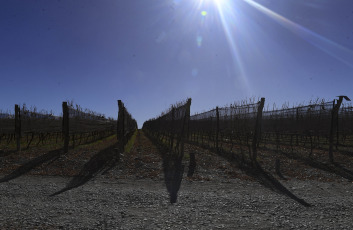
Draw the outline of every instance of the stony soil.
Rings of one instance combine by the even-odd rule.
[[[306,207],[287,197],[264,187],[253,178],[247,175],[227,161],[212,152],[187,144],[185,164],[187,166],[187,154],[192,151],[196,153],[197,167],[193,178],[187,178],[185,172],[176,204],[170,204],[164,181],[161,156],[156,147],[141,132],[137,137],[131,152],[122,154],[118,163],[115,157],[115,141],[111,139],[103,140],[100,145],[72,150],[67,154],[53,158],[25,171],[7,182],[0,183],[0,229],[353,229],[351,218],[353,211],[353,182],[334,174],[299,164],[295,168],[302,172],[297,178],[287,167],[282,170],[287,179],[279,181],[294,194],[312,205],[311,207]],[[0,159],[3,164],[0,173],[0,179],[8,175],[21,165],[27,165],[35,159],[23,157],[20,163],[12,156],[5,156]],[[68,190],[54,196],[51,195],[67,187]],[[312,174],[319,175],[314,178]]]

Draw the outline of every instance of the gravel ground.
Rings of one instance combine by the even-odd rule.
[[[333,173],[313,168],[291,159],[281,159],[283,163],[282,173],[289,180],[282,180],[277,177],[284,186],[294,194],[313,206],[306,207],[287,197],[265,187],[223,158],[207,150],[191,145],[186,145],[186,157],[190,152],[195,152],[197,165],[195,173],[190,179],[185,176],[189,160],[184,160],[185,170],[177,202],[171,205],[164,179],[161,156],[157,149],[143,133],[139,132],[131,152],[122,154],[117,164],[111,164],[116,154],[114,138],[103,140],[97,144],[72,150],[68,153],[55,158],[35,151],[30,154],[25,152],[20,155],[10,155],[1,157],[2,166],[0,170],[0,179],[14,172],[19,172],[15,179],[0,184],[0,229],[353,229],[351,218],[353,211],[353,183]],[[266,157],[263,162],[269,171],[273,171],[270,166],[274,164]],[[75,180],[71,175],[81,175],[84,180]],[[76,183],[76,187],[66,191],[61,190]],[[22,170],[16,171],[20,165],[28,165]],[[50,196],[59,191],[64,191],[58,195]]]
[[[178,202],[174,204],[169,204],[169,197],[162,179],[109,179],[99,176],[79,187],[56,196],[49,196],[67,185],[71,178],[27,175],[18,178],[11,181],[0,184],[1,203],[0,224],[0,229],[279,229],[353,229],[353,224],[351,220],[353,203],[353,183],[347,182],[326,182],[290,180],[282,183],[289,189],[310,203],[312,207],[307,208],[288,198],[268,190],[256,182],[237,179],[229,179],[222,182],[210,181],[183,181],[179,193]]]

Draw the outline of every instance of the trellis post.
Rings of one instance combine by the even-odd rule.
[[[333,101],[333,107],[331,117],[331,123],[329,139],[329,159],[332,164],[334,162],[333,155],[333,149],[335,132],[337,132],[337,125],[338,113],[341,105],[343,101],[343,99],[346,99],[347,101],[351,101],[350,100],[347,96],[339,96],[339,98],[337,101],[337,103],[335,103],[336,100]]]
[[[121,100],[118,100],[118,104],[119,108],[118,116],[117,139],[118,137],[120,151],[122,152],[124,151],[125,141],[125,110],[124,105]]]
[[[184,118],[184,122],[182,130],[180,145],[179,157],[182,159],[184,154],[184,143],[187,137],[187,132],[189,124],[190,116],[190,110],[191,102],[191,98],[189,98],[187,102],[187,104]]]
[[[21,151],[21,121],[20,108],[16,103],[15,108],[15,132],[17,148],[17,151]]]
[[[218,141],[219,137],[219,109],[217,105],[216,110],[216,120],[217,118],[216,123],[216,150],[218,153],[219,145],[219,139]]]
[[[172,110],[172,119],[170,125],[170,135],[169,139],[170,137],[169,143],[170,141],[170,150],[173,151],[174,140],[175,126],[175,109],[173,105]]]
[[[256,119],[255,130],[252,145],[252,153],[251,160],[254,162],[256,162],[257,156],[257,144],[259,140],[261,132],[262,114],[264,106],[265,100],[265,98],[261,98],[260,104],[259,104],[257,112],[257,117]]]
[[[63,116],[63,122],[62,131],[64,139],[64,153],[67,153],[69,148],[69,112],[67,102],[63,102],[62,104]]]

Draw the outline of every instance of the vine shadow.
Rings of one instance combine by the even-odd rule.
[[[353,172],[350,170],[344,167],[340,164],[336,162],[331,163],[327,163],[321,162],[309,157],[303,157],[298,154],[294,152],[285,152],[281,150],[277,152],[291,159],[299,161],[311,167],[325,171],[329,173],[332,173],[342,177],[348,180],[353,180]]]
[[[163,164],[164,179],[165,185],[169,194],[170,203],[172,204],[177,202],[178,195],[183,177],[185,167],[182,163],[183,157],[177,155],[169,150],[166,146],[159,143],[157,139],[154,138],[146,132],[145,133],[146,137],[155,145],[158,151],[162,158]]]
[[[106,173],[111,169],[114,168],[119,161],[119,152],[117,151],[117,147],[118,143],[113,145],[108,147],[109,148],[104,149],[95,155],[84,165],[82,169],[66,186],[66,187],[50,195],[51,196],[55,196],[75,188],[82,186],[95,177],[101,172]]]
[[[170,203],[173,203],[172,204],[177,202],[177,195],[180,188],[183,177],[184,170],[185,166],[182,163],[182,157],[176,156],[177,155],[166,153],[163,157],[163,163],[164,179],[166,187],[170,197]]]
[[[302,199],[298,197],[290,191],[279,181],[272,175],[264,170],[258,162],[251,162],[245,159],[242,154],[240,156],[234,152],[229,152],[222,149],[210,148],[200,144],[193,142],[188,141],[188,143],[210,150],[231,162],[237,167],[241,170],[247,175],[253,178],[259,182],[259,183],[273,191],[286,196],[294,200],[302,205],[306,207],[311,207],[311,205]]]
[[[0,183],[7,182],[16,178],[17,178],[35,168],[47,162],[52,162],[56,160],[63,154],[63,150],[61,149],[57,149],[51,151],[32,160],[22,165],[14,171],[8,175],[0,179]]]

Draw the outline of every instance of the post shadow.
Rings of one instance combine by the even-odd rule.
[[[239,156],[235,153],[230,153],[221,149],[216,153],[226,159],[237,167],[241,170],[247,175],[253,178],[259,182],[259,183],[273,191],[286,196],[294,200],[302,205],[306,207],[311,207],[311,205],[302,199],[298,197],[290,191],[279,181],[272,175],[264,170],[261,166],[257,161],[251,162],[253,161],[248,161]]]
[[[72,179],[66,186],[66,187],[61,190],[50,195],[50,196],[54,196],[75,188],[79,187],[83,185],[89,181],[101,172],[104,171],[104,173],[113,168],[118,163],[119,159],[119,153],[116,151],[117,147],[117,143],[101,151],[92,157],[83,167],[79,174]]]
[[[350,175],[348,176],[350,177],[345,179],[353,180],[353,172],[350,170],[346,168],[340,164],[336,162],[334,162],[333,165],[335,167],[343,172],[347,175]]]
[[[298,154],[294,153],[290,153],[282,151],[277,152],[281,154],[282,154],[291,159],[297,160],[311,167],[315,168],[331,173],[335,174],[344,178],[348,180],[353,180],[353,172],[348,169],[344,168],[343,166],[336,162],[330,163],[325,163],[309,158],[302,157]]]
[[[22,175],[39,166],[45,163],[45,162],[52,161],[52,162],[58,159],[63,152],[63,150],[62,149],[58,149],[49,152],[34,159],[22,165],[14,171],[8,175],[0,179],[0,183],[5,182],[7,182],[21,176]]]
[[[155,145],[158,151],[162,158],[163,164],[162,164],[164,175],[164,180],[167,190],[169,194],[170,202],[172,204],[177,202],[178,191],[180,190],[181,184],[183,177],[185,167],[182,163],[182,156],[178,156],[178,155],[172,152],[169,152],[169,150],[166,146],[161,144],[152,136],[147,133],[145,133],[146,137]]]
[[[256,162],[255,164],[256,166],[255,167],[251,169],[253,175],[260,183],[269,188],[292,199],[304,206],[307,207],[311,207],[311,204],[308,203],[304,200],[298,197],[290,191],[275,178],[274,176],[267,172]]]
[[[187,177],[192,177],[195,171],[196,167],[196,163],[195,152],[190,152],[189,154],[190,158],[188,171],[187,173]]]
[[[0,150],[0,157],[4,157],[8,156],[12,154],[18,153],[18,151],[16,150]]]
[[[170,197],[170,203],[173,203],[172,204],[177,202],[177,195],[180,188],[183,176],[184,170],[184,166],[182,163],[182,157],[178,156],[174,154],[165,154],[163,157],[163,167],[165,184]]]

